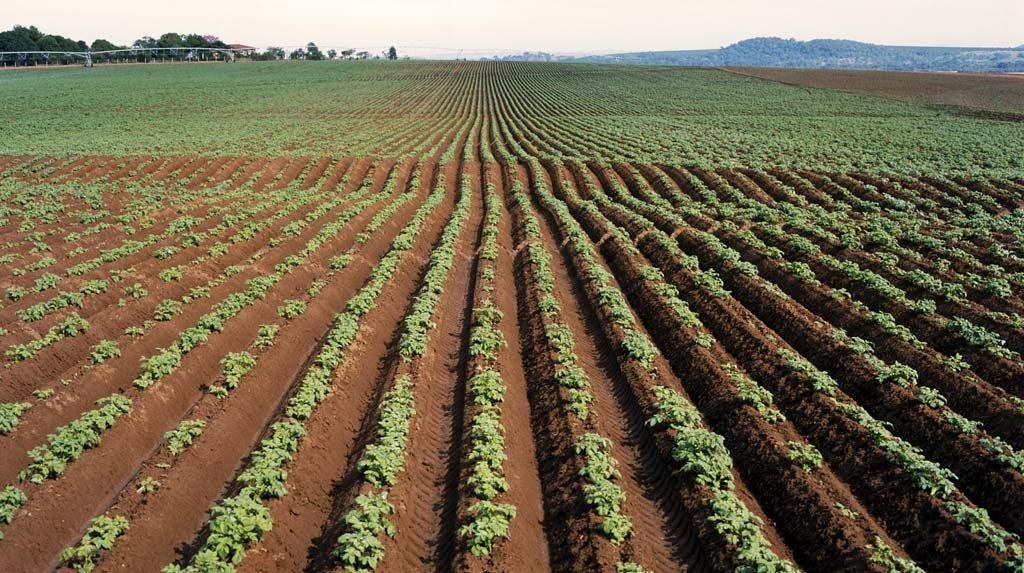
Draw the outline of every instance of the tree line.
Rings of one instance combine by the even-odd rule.
[[[136,40],[129,46],[118,45],[105,39],[96,39],[91,43],[42,32],[35,26],[15,26],[11,29],[0,33],[0,52],[16,52],[0,57],[0,65],[22,65],[69,64],[82,62],[81,57],[55,54],[33,54],[29,52],[101,52],[130,49],[135,51],[115,54],[94,54],[91,59],[95,62],[139,62],[197,60],[202,61],[223,59],[223,53],[208,50],[227,50],[233,48],[216,36],[196,33],[184,34],[169,32],[156,37],[144,36]],[[289,51],[281,47],[256,48],[236,50],[235,57],[260,61],[281,60],[356,60],[381,59],[398,60],[398,54],[395,46],[380,54],[352,49],[337,50],[333,48],[323,51],[312,41],[305,46]]]

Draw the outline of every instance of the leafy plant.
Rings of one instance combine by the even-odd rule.
[[[64,426],[59,427],[54,433],[48,436],[47,443],[32,449],[27,453],[33,462],[19,473],[19,480],[28,479],[34,483],[39,483],[63,474],[68,464],[78,459],[85,450],[100,445],[102,433],[114,425],[116,419],[130,411],[132,403],[130,399],[120,394],[114,394],[96,402],[99,408],[85,412],[75,420]]]
[[[257,333],[257,337],[252,344],[253,348],[258,349],[265,349],[271,347],[280,329],[280,326],[275,324],[265,324],[260,326]]]
[[[39,400],[43,401],[47,400],[54,395],[55,391],[51,388],[47,388],[43,389],[37,389],[32,392],[33,396]]]
[[[897,557],[893,549],[886,544],[881,538],[876,536],[871,543],[870,548],[872,553],[870,561],[883,567],[887,573],[924,573],[922,569],[909,559]]]
[[[224,379],[224,384],[229,390],[236,388],[241,378],[255,367],[256,361],[252,355],[245,351],[228,353],[221,361],[222,371],[222,375]]]
[[[171,267],[160,272],[157,276],[162,280],[166,282],[170,282],[179,281],[183,278],[183,272],[180,267]]]
[[[6,291],[6,295],[9,300],[13,301],[17,301],[24,297],[27,293],[26,289],[19,287],[8,287]]]
[[[154,492],[161,486],[160,481],[152,477],[145,477],[139,481],[136,491],[144,496]]]
[[[612,481],[619,476],[615,460],[611,454],[611,441],[595,433],[589,433],[579,436],[574,447],[576,453],[584,457],[584,466],[579,473],[586,481],[583,487],[586,502],[601,519],[601,531],[615,544],[621,544],[632,531],[632,524],[629,518],[621,513],[621,506],[627,494]]]
[[[110,340],[103,340],[92,347],[90,354],[90,359],[93,364],[100,364],[115,357],[119,357],[121,353],[116,341]]]
[[[404,468],[404,455],[408,437],[410,420],[414,412],[413,404],[412,381],[407,375],[397,379],[393,388],[386,393],[381,401],[379,418],[376,425],[378,434],[375,442],[367,446],[357,466],[364,479],[378,487],[394,485],[397,474]]]
[[[129,527],[128,520],[122,516],[109,517],[103,514],[93,520],[82,539],[77,545],[64,550],[61,554],[61,563],[81,573],[87,573],[93,570],[95,566],[95,560],[99,558],[102,552],[111,548],[118,537],[122,535]]]
[[[153,317],[155,321],[169,321],[176,315],[181,312],[182,305],[179,301],[170,299],[165,299],[156,306]]]
[[[21,490],[12,485],[8,485],[2,490],[0,490],[0,523],[11,523],[13,517],[17,510],[27,502],[27,497]],[[0,540],[4,539],[2,533],[0,533]]]
[[[304,301],[296,300],[287,300],[283,305],[278,308],[278,315],[286,319],[292,319],[304,313],[306,309],[306,304]]]
[[[16,402],[12,403],[0,403],[0,435],[5,435],[12,431],[19,423],[23,413],[32,407],[32,404],[28,402]]]
[[[489,555],[493,550],[494,546],[500,539],[508,537],[510,521],[516,516],[516,508],[509,504],[498,504],[488,501],[478,501],[471,506],[472,521],[459,529],[459,536],[464,539],[471,553],[476,556],[482,556]]]
[[[796,463],[807,472],[811,472],[821,467],[823,462],[822,454],[811,444],[805,444],[793,441],[787,441],[787,457]]]
[[[338,538],[333,554],[349,571],[374,571],[384,557],[384,548],[378,537],[381,533],[393,537],[397,531],[388,517],[394,513],[394,506],[388,501],[386,492],[376,494],[360,495],[355,501],[355,507],[346,514],[343,520],[346,532]]]
[[[184,420],[176,428],[165,433],[164,438],[167,444],[168,450],[173,456],[176,456],[185,450],[193,443],[194,439],[201,435],[206,423],[204,419],[195,419],[193,420]]]

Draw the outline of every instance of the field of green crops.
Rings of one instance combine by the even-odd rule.
[[[226,65],[152,65],[6,73],[0,77],[5,104],[0,113],[0,154],[117,154],[309,155],[359,156],[385,152],[399,134],[430,119],[457,113],[477,92],[455,88],[483,82],[477,67],[454,64],[281,62]],[[517,87],[532,104],[515,109],[525,119],[542,123],[558,120],[561,129],[572,129],[579,138],[537,150],[544,155],[578,158],[676,162],[713,166],[888,169],[904,172],[1024,169],[1024,132],[1018,123],[967,118],[879,98],[802,88],[736,76],[718,71],[656,67],[532,64],[516,77]]]
[[[891,100],[781,84],[714,70],[500,62],[289,62],[222,64],[157,64],[0,72],[0,563],[0,571],[163,571],[168,573],[298,571],[616,572],[1024,571],[1024,127],[1010,117],[946,111]]]

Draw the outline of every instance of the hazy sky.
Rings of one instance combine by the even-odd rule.
[[[749,37],[771,35],[801,39],[840,38],[879,43],[910,45],[1008,46],[1024,45],[1024,0],[704,0],[700,1],[670,0],[381,0],[377,1],[307,0],[292,3],[281,0],[180,0],[176,1],[116,0],[89,2],[61,0],[5,0],[0,15],[0,30],[16,24],[36,25],[45,31],[91,41],[99,36],[124,45],[143,35],[157,36],[167,31],[215,34],[228,42],[255,45],[300,45],[312,40],[323,46],[369,47],[390,44],[448,49],[581,52],[715,48]]]

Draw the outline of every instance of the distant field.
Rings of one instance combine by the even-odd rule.
[[[1017,74],[998,75],[994,74],[864,71],[846,70],[759,68],[724,68],[740,73],[795,85],[839,90],[905,100],[910,102],[949,106],[956,106],[1014,114],[1024,120],[1024,76]]]
[[[152,66],[0,74],[0,572],[317,572],[600,573],[1024,571],[1024,131],[1019,123],[984,119],[876,97],[786,85],[714,70],[494,62],[288,63]]]
[[[212,65],[155,65],[0,74],[0,154],[94,154],[315,155],[356,156],[393,154],[403,145],[403,134],[448,121],[476,97],[492,97],[509,87],[493,83],[495,64],[401,62],[280,62]],[[1024,167],[1024,131],[1019,126],[942,113],[924,107],[870,97],[767,83],[721,71],[659,67],[532,63],[501,67],[516,80],[517,97],[529,98],[530,104],[517,106],[514,111],[540,127],[557,119],[557,129],[571,128],[574,136],[554,144],[538,143],[537,153],[572,157],[663,161],[692,165],[740,167],[872,168],[904,172],[1018,169]]]

